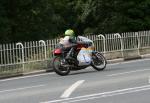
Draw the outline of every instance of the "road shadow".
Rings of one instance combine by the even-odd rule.
[[[93,69],[94,70],[90,69],[86,69],[84,70],[72,71],[71,72],[68,76],[71,75],[69,76],[73,75],[84,74],[89,74],[90,72],[90,74],[98,72],[103,72],[101,71],[97,71]]]
[[[116,67],[106,67],[104,70],[98,71],[92,68],[83,70],[71,71],[69,75],[67,76],[71,75],[69,76],[81,74],[86,74],[91,73],[89,74],[96,73],[106,73],[114,71],[120,71],[126,68]]]

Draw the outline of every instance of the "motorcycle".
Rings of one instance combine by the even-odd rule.
[[[54,57],[52,63],[53,70],[59,75],[64,76],[69,74],[71,72],[69,71],[74,71],[84,69],[90,66],[92,66],[95,70],[100,71],[104,70],[106,67],[107,62],[105,58],[102,53],[94,50],[93,49],[91,55],[91,59],[92,61],[87,65],[79,65],[79,63],[77,59],[77,56],[81,49],[83,48],[87,48],[87,45],[85,44],[78,44],[80,43],[76,44],[74,47],[74,50],[71,55],[74,59],[66,60],[67,61],[67,65],[63,65],[62,61],[63,62],[65,58],[65,57],[68,53],[68,51],[64,51],[60,48],[59,47],[57,48],[53,51]]]

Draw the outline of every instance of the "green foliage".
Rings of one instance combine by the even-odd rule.
[[[150,29],[150,0],[1,0],[0,3],[0,43],[10,42],[27,41],[33,40],[48,39],[56,37],[59,35],[63,34],[66,29],[71,28],[75,30],[76,34],[95,33],[104,33],[119,32],[134,31],[145,30]]]

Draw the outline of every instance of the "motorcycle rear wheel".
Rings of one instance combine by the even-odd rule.
[[[107,62],[104,56],[99,52],[94,52],[92,56],[93,61],[92,61],[91,65],[95,70],[100,71],[105,69],[106,67]]]
[[[58,75],[65,76],[69,74],[70,72],[70,68],[69,67],[65,67],[61,66],[61,62],[62,58],[58,56],[56,56],[55,58],[54,56],[53,63],[53,69]]]

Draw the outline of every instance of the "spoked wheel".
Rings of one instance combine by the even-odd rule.
[[[53,68],[55,72],[59,75],[64,76],[69,74],[70,70],[70,68],[68,67],[61,66],[61,62],[62,58],[57,56],[57,58],[56,56],[53,60]]]
[[[91,66],[98,71],[104,70],[106,67],[107,62],[104,56],[99,52],[94,52],[92,56],[93,61],[92,62]]]

